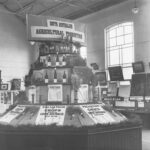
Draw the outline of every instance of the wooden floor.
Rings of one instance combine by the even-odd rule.
[[[143,129],[142,134],[142,150],[150,150],[150,129]]]

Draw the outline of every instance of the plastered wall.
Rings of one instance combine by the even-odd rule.
[[[25,24],[18,19],[17,17],[12,14],[7,13],[7,12],[1,5],[0,8],[0,69],[2,72],[2,78],[4,83],[14,78],[21,78],[23,81],[24,76],[28,73],[30,65],[33,60],[33,54],[34,52],[32,47],[28,41],[27,42],[26,29]]]

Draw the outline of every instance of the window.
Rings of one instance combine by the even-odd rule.
[[[122,66],[123,70],[124,79],[127,80],[127,79],[131,79],[131,76],[133,72],[132,67],[132,62],[134,62],[134,35],[133,26],[133,22],[125,22],[106,28],[105,31],[105,52],[106,60],[105,58],[106,69],[106,71],[108,67],[117,66],[119,65]]]
[[[87,47],[83,47],[83,45],[80,49],[80,54],[82,58],[86,59],[87,57]]]

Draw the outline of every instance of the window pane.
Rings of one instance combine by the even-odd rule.
[[[109,51],[116,50],[117,50],[121,47],[117,46],[113,46],[115,47],[111,47],[110,46]]]
[[[125,43],[124,42],[123,36],[119,36],[121,37],[117,37],[117,45],[121,45]]]
[[[106,46],[109,47],[110,47],[110,40],[109,36],[106,36],[107,40],[106,38]]]
[[[121,62],[126,63],[132,63],[133,62],[133,58],[132,54],[133,48],[131,47],[127,48],[122,49],[122,53],[123,61]]]
[[[126,22],[121,25],[125,26],[132,26],[134,24],[131,22]]]
[[[122,45],[122,49],[123,48],[133,47],[133,43],[127,43],[129,44]]]
[[[116,29],[112,29],[114,30],[110,30],[109,35],[110,39],[111,38],[116,36]]]
[[[123,27],[118,27],[117,30],[117,36],[123,35]]]
[[[130,68],[123,68],[123,74],[125,81],[127,79],[131,79],[133,72],[133,71],[132,67],[128,67]]]
[[[117,50],[113,51],[111,51],[110,54],[110,65],[114,66],[112,65],[118,65],[119,63],[119,51]]]
[[[132,43],[133,42],[133,38],[132,34],[127,34],[129,35],[125,35],[125,43]]]
[[[122,64],[122,67],[131,67],[132,65],[132,63],[126,63]]]
[[[111,38],[110,41],[110,48],[112,46],[116,46],[116,38]]]
[[[125,31],[125,35],[126,34],[132,33],[132,27],[130,26],[126,26],[124,27]]]
[[[80,50],[80,54],[82,58],[87,58],[87,47],[81,47]]]

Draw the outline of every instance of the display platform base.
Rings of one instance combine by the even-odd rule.
[[[0,129],[0,149],[3,150],[142,150],[141,135],[141,126],[133,126],[131,127],[126,127],[118,128],[106,129],[102,130],[102,129],[98,127],[80,128],[68,128],[70,129],[65,128],[53,129],[49,130],[45,129],[45,130],[32,129],[26,130],[28,129],[17,129],[17,128],[6,130]]]
[[[138,111],[134,110],[133,111],[127,110],[120,110],[120,112],[126,116],[132,115],[136,115],[139,116],[140,120],[141,118],[143,129],[150,129],[150,111],[146,112],[147,111],[140,111],[136,110]]]

